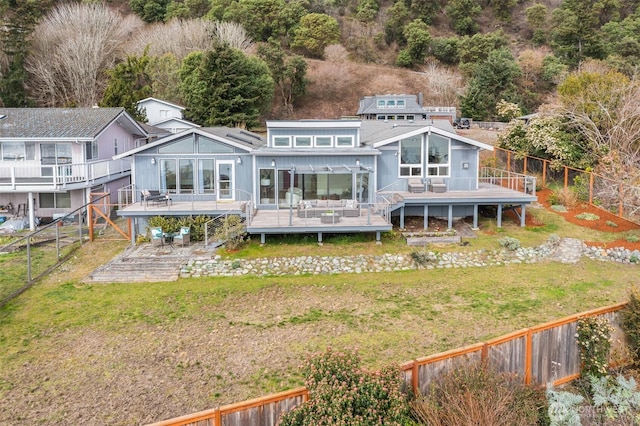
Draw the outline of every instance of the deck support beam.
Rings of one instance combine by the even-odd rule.
[[[376,244],[381,244],[381,233],[380,231],[376,231]]]
[[[428,212],[429,208],[427,204],[425,204],[423,209],[424,221],[424,229],[427,230],[428,228]]]
[[[502,212],[503,206],[502,204],[498,204],[497,213],[497,227],[500,228],[502,227]]]
[[[322,242],[322,234],[323,234],[322,232],[318,232],[318,243],[321,244],[322,244],[323,240]]]
[[[453,206],[454,205],[450,204],[448,206],[448,230],[454,229],[453,228]]]
[[[525,214],[526,216],[526,210],[525,212],[526,207],[525,204],[521,204],[521,210],[520,223],[521,227],[525,227],[526,221]]]
[[[475,204],[473,206],[473,230],[478,230],[478,206],[479,205]]]
[[[400,209],[400,223],[399,227],[402,229],[404,229],[405,225],[405,209],[403,205]]]
[[[265,244],[266,242],[266,234],[264,233],[260,233],[260,242],[261,244]]]

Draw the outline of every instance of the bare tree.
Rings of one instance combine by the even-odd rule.
[[[441,65],[436,61],[428,61],[424,69],[422,74],[427,80],[429,100],[441,106],[452,106],[457,105],[459,96],[464,90],[464,80],[461,73]]]
[[[148,46],[149,47],[148,56],[162,56],[169,53],[175,56],[179,62],[191,52],[208,50],[212,45],[212,41],[215,28],[215,23],[204,19],[184,20],[174,19],[167,23],[158,23],[148,26],[134,38],[127,48],[128,54],[132,54],[140,56]]]
[[[123,45],[143,23],[135,16],[124,17],[99,3],[83,4],[68,3],[59,5],[43,19],[36,29],[33,36],[33,50],[27,61],[27,70],[31,75],[29,91],[39,104],[47,106],[92,106],[98,103],[106,83],[106,71],[121,57]]]
[[[241,24],[233,22],[226,22],[216,21],[214,24],[214,36],[223,43],[225,43],[234,48],[247,52],[251,50],[253,46],[252,41]]]

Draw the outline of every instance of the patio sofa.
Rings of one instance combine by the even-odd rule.
[[[157,190],[141,190],[141,205],[143,201],[147,207],[150,201],[155,204],[158,205],[162,203],[166,205],[170,204],[171,199],[167,193],[161,193]]]
[[[298,217],[303,218],[321,218],[322,213],[332,211],[342,217],[360,217],[360,208],[356,200],[350,200],[343,199],[341,200],[304,200],[299,202],[297,210]]]

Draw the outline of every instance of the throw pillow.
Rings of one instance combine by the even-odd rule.
[[[349,199],[350,200],[346,200],[345,205],[346,208],[355,208],[355,200]]]
[[[304,200],[303,203],[304,204],[304,208],[308,209],[313,208],[313,205],[311,201],[309,200]]]

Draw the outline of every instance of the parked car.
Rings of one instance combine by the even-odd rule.
[[[466,118],[462,117],[464,118],[456,118],[453,123],[454,128],[466,129],[470,129],[472,120],[471,118]]]

